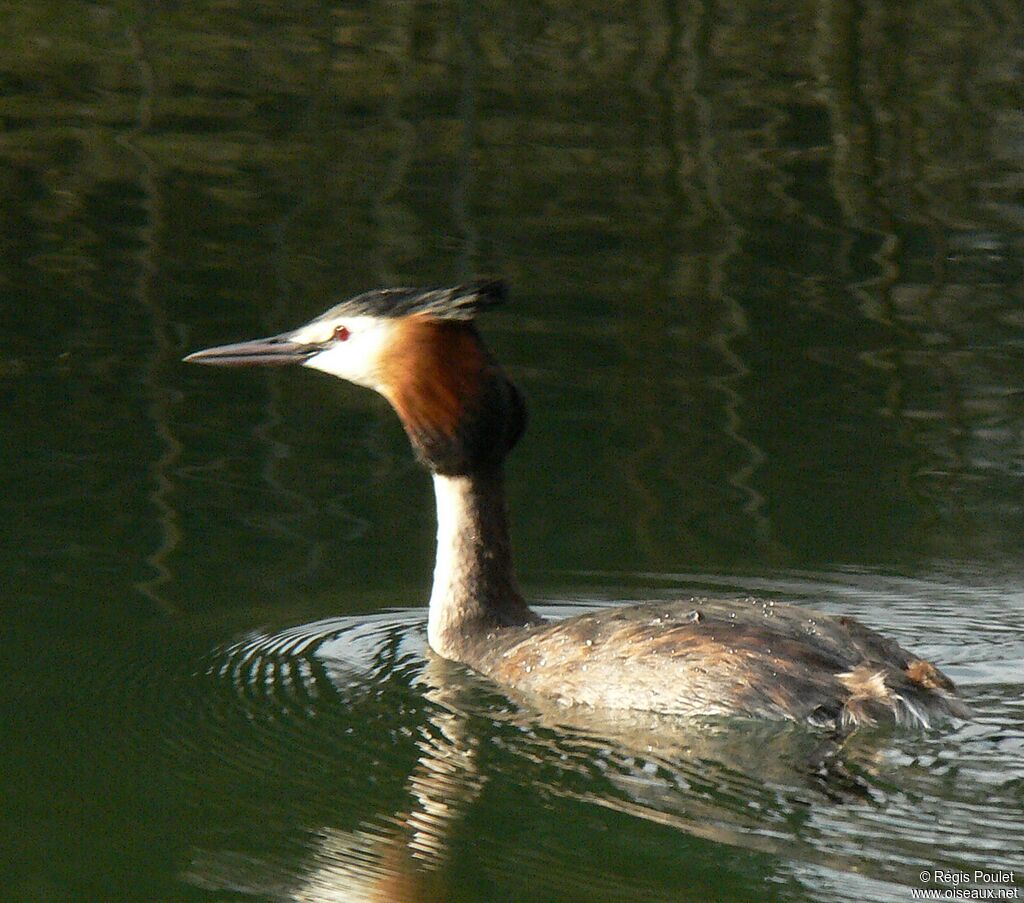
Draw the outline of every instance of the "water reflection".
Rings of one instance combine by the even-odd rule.
[[[460,899],[457,886],[466,856],[487,856],[471,836],[478,810],[493,812],[495,794],[528,792],[534,801],[510,817],[531,821],[536,805],[582,807],[594,829],[608,816],[638,819],[705,842],[785,857],[759,866],[759,876],[812,889],[825,877],[859,871],[864,879],[833,899],[884,899],[896,886],[914,885],[921,867],[958,862],[1012,870],[1017,847],[1020,762],[1024,735],[1006,711],[1006,686],[984,670],[1005,668],[1005,654],[988,646],[1004,629],[990,619],[972,641],[966,695],[979,710],[978,719],[955,730],[929,734],[860,732],[840,746],[824,736],[788,725],[683,723],[646,714],[610,720],[583,711],[536,708],[536,702],[508,699],[486,681],[425,651],[423,612],[397,612],[364,619],[335,619],[269,635],[254,635],[218,654],[208,674],[232,688],[225,701],[274,738],[270,747],[289,771],[301,766],[306,796],[327,790],[303,744],[313,739],[306,725],[335,734],[336,754],[349,765],[344,791],[331,783],[329,793],[342,807],[327,819],[295,825],[305,840],[286,861],[264,858],[256,848],[200,848],[186,871],[186,880],[211,889],[250,888],[261,893],[291,875],[279,898],[311,901]],[[910,630],[904,616],[920,619],[943,654],[956,646],[934,630],[944,614],[922,613],[916,602],[923,586],[878,586],[890,598],[890,630]],[[606,899],[636,899],[638,884],[621,885],[602,863],[588,865],[588,878]],[[553,886],[575,867],[576,856],[548,861],[541,871]],[[866,603],[873,580],[868,575],[851,595]],[[662,900],[661,881],[641,889]],[[547,607],[545,614],[559,616],[579,609]],[[803,584],[804,591],[819,597],[824,587]],[[509,867],[485,860],[476,869]],[[260,769],[276,770],[275,763],[261,760]],[[973,824],[969,843],[962,830]]]
[[[140,17],[92,3],[63,20],[19,8],[13,32],[49,50],[3,57],[6,131],[0,158],[8,214],[1,223],[4,289],[0,373],[15,397],[4,413],[10,468],[41,506],[17,513],[21,545],[86,596],[102,591],[66,551],[116,548],[132,561],[115,576],[164,611],[188,609],[191,599],[231,596],[218,581],[240,531],[265,554],[253,577],[315,586],[339,559],[373,563],[377,523],[415,523],[414,508],[349,499],[336,460],[365,486],[403,474],[404,450],[382,414],[332,415],[331,391],[302,382],[203,385],[173,364],[184,350],[235,335],[267,334],[301,321],[339,295],[380,284],[446,282],[470,272],[501,271],[515,286],[518,306],[490,329],[541,411],[521,460],[524,508],[559,498],[567,511],[533,526],[539,568],[570,561],[674,569],[682,553],[694,565],[1012,556],[1017,547],[1020,424],[1021,137],[1016,69],[1019,16],[1004,5],[982,11],[927,2],[907,11],[885,3],[819,2],[781,8],[754,1],[724,5],[664,2],[577,16],[556,8],[505,18],[485,4],[288,8],[272,12],[152,9]],[[66,489],[84,481],[125,517],[108,522]],[[43,563],[17,572],[20,590],[46,596]]]

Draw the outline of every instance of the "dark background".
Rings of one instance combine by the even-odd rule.
[[[189,350],[293,328],[343,297],[375,286],[447,284],[479,273],[505,276],[513,301],[480,327],[529,400],[532,425],[508,467],[519,572],[531,594],[553,600],[619,600],[692,587],[754,590],[796,580],[813,602],[815,585],[855,584],[864,618],[948,662],[989,627],[1013,645],[975,664],[1003,698],[989,714],[1000,730],[1019,731],[1018,691],[1024,538],[1024,44],[1018,3],[771,2],[598,4],[431,2],[331,4],[300,2],[4,3],[0,53],[0,551],[10,714],[8,826],[21,840],[11,899],[177,899],[195,835],[189,816],[167,811],[160,831],[181,846],[169,865],[123,852],[139,811],[213,793],[194,782],[211,764],[201,756],[161,791],[135,769],[164,746],[102,738],[165,736],[171,698],[182,732],[194,731],[169,672],[184,680],[211,649],[253,629],[425,602],[435,532],[430,487],[385,403],[312,372],[219,373],[179,364]],[[901,583],[911,619],[932,610],[936,623],[909,626],[862,575]],[[78,862],[64,844],[85,832],[100,839]],[[1017,784],[977,793],[1019,804]],[[671,861],[672,835],[650,841]],[[129,801],[107,795],[108,783],[128,787]],[[227,800],[252,791],[218,784]]]

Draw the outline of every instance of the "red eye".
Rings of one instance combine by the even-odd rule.
[[[335,327],[333,334],[333,338],[337,341],[342,342],[347,341],[351,334],[348,328],[343,325]]]

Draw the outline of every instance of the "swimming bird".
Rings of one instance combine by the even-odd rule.
[[[218,366],[274,366],[300,364],[379,392],[397,413],[419,460],[432,475],[437,507],[437,549],[428,614],[428,643],[438,655],[466,665],[509,689],[565,705],[690,717],[736,716],[795,720],[845,730],[881,722],[928,727],[941,718],[970,716],[951,681],[935,666],[850,617],[826,615],[800,606],[756,599],[724,600],[699,598],[618,606],[555,621],[544,620],[527,605],[514,577],[503,477],[505,459],[525,431],[526,410],[520,393],[484,344],[475,322],[479,314],[506,300],[506,286],[499,280],[479,280],[443,289],[393,288],[370,291],[345,300],[299,328],[277,336],[210,348],[190,354],[185,361]]]

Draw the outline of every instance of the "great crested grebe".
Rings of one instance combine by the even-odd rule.
[[[704,599],[636,604],[592,612],[550,623],[528,608],[514,579],[503,484],[503,460],[524,432],[526,413],[520,394],[486,348],[473,322],[478,313],[506,299],[503,282],[482,280],[444,289],[385,289],[364,293],[341,303],[296,330],[273,337],[211,348],[188,355],[185,361],[224,366],[301,364],[372,389],[384,396],[398,414],[419,459],[432,473],[437,505],[437,550],[428,617],[428,644],[442,657],[463,663],[503,685],[565,704],[686,716],[736,716],[789,719],[845,729],[883,721],[928,727],[937,718],[969,716],[951,681],[933,665],[851,618],[830,616],[796,606],[752,599],[724,601]]]

